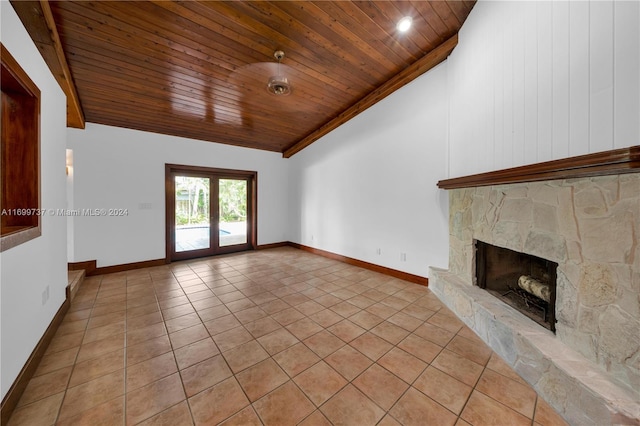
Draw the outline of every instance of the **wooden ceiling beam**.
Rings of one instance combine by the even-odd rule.
[[[12,0],[11,4],[37,47],[54,77],[67,97],[67,126],[85,129],[85,119],[80,101],[63,49],[50,6],[47,0],[31,1]]]
[[[407,84],[445,60],[456,46],[458,41],[458,36],[456,34],[409,66],[356,103],[322,126],[302,139],[286,149],[283,153],[283,158],[289,158],[298,152],[305,148],[348,121],[355,117],[402,87]]]

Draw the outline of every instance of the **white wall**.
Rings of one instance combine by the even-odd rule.
[[[448,262],[448,201],[446,192],[437,189],[436,182],[446,176],[447,118],[447,67],[446,62],[401,89],[291,158],[290,194],[291,210],[291,238],[294,242],[421,276],[427,276],[429,266],[446,266]],[[401,253],[406,253],[406,261],[401,261]]]
[[[450,103],[450,177],[454,177],[636,145],[640,142],[640,1],[506,2],[478,1],[459,34],[459,43],[449,59]]]
[[[114,127],[87,123],[86,130],[68,129],[68,148],[73,149],[73,209],[115,208],[128,209],[128,217],[73,217],[73,254],[69,261],[74,262],[96,259],[99,267],[165,258],[165,201],[164,184],[166,163],[221,168],[258,171],[258,245],[287,241],[288,190],[287,185],[288,165],[281,154]]]
[[[64,217],[42,216],[42,236],[0,253],[0,309],[1,327],[0,376],[2,399],[4,397],[64,300],[67,281],[66,236],[66,221]],[[66,201],[65,178],[66,98],[41,57],[9,2],[0,1],[0,40],[41,91],[41,207],[56,209],[65,207]],[[42,293],[49,286],[49,298],[43,306]]]

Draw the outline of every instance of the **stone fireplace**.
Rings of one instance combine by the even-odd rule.
[[[458,188],[449,188],[450,234],[449,270],[431,268],[429,288],[546,399],[565,419],[574,424],[640,424],[640,248],[640,174],[625,170],[620,174],[577,177],[481,186],[468,185],[463,177]],[[555,333],[536,324],[535,320],[479,287],[487,275],[487,253],[477,254],[477,242],[515,251],[515,257],[529,255],[557,265],[557,278],[545,277],[545,271],[532,272],[536,281],[553,280],[555,296]],[[505,255],[489,254],[489,268],[516,285],[520,276],[528,274],[522,270],[510,271],[513,260],[497,265],[494,260]],[[629,150],[637,156],[630,163],[638,167],[638,146]],[[506,171],[524,175],[526,167]],[[547,165],[550,161],[534,167],[548,171]]]
[[[555,332],[555,312],[557,263],[528,254],[496,246],[476,239],[475,244],[476,273],[475,284],[479,287],[484,289],[545,328]]]

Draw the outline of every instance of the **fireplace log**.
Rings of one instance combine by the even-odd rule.
[[[518,284],[519,287],[528,293],[533,295],[549,303],[550,301],[550,286],[535,279],[530,276],[523,275],[519,277]]]

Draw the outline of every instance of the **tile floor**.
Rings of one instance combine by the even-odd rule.
[[[9,425],[215,425],[405,425],[553,425],[565,423],[541,398],[424,287],[288,247],[185,262],[86,279],[12,416]]]

